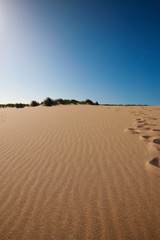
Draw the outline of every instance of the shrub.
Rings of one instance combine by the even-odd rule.
[[[11,108],[15,107],[15,104],[11,103],[6,104],[6,107],[13,107]]]
[[[84,102],[87,104],[93,105],[93,102],[89,99],[88,99]]]
[[[16,103],[15,106],[17,108],[23,108],[27,105],[20,103]]]
[[[52,106],[53,104],[53,103],[52,99],[48,97],[48,98],[45,99],[43,103],[45,107],[46,106]]]
[[[35,107],[35,106],[39,106],[39,102],[38,102],[34,100],[33,100],[30,105],[30,106]]]
[[[78,104],[78,101],[74,99],[71,99],[70,103],[71,101],[71,104],[76,104],[74,105]]]
[[[56,100],[58,104],[64,104],[64,100],[60,98],[61,99],[58,99]]]

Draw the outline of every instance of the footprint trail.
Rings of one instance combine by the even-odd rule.
[[[150,158],[149,159],[146,163],[146,168],[148,172],[155,176],[156,176],[160,177],[160,122],[158,122],[158,118],[153,115],[151,115],[150,110],[151,109],[143,109],[143,113],[142,111],[137,112],[133,111],[130,113],[135,116],[135,118],[133,122],[133,127],[131,127],[127,129],[124,130],[132,134],[137,134],[139,137],[139,139],[144,141],[147,145],[148,153]],[[159,125],[159,128],[156,126]]]

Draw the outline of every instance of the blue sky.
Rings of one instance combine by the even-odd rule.
[[[40,101],[49,96],[54,99],[59,98],[74,98],[80,100],[84,100],[89,98],[100,103],[120,103],[125,104],[129,103],[142,104],[160,105],[160,5],[159,1],[117,0],[104,1],[84,0],[78,1],[74,0],[50,0],[0,0],[0,103],[17,102],[23,102],[28,103],[33,99]]]

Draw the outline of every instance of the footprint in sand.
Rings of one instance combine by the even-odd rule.
[[[157,120],[159,118],[155,117],[151,117],[148,119],[153,120]]]
[[[152,136],[146,135],[142,136],[143,139],[149,140],[151,137]]]
[[[145,123],[145,120],[139,120],[136,122],[141,123]]]
[[[160,138],[157,138],[153,140],[153,143],[158,144],[160,144]]]
[[[135,130],[134,130],[130,133],[135,134],[140,134],[140,132]]]
[[[152,131],[159,132],[160,132],[160,129],[152,129]]]
[[[149,172],[160,177],[160,157],[159,159],[160,153],[160,147],[156,147],[159,145],[160,145],[160,138],[155,138],[151,140],[153,141],[152,142],[148,144],[148,151],[152,157],[153,155],[154,157],[154,158],[146,163],[146,167]]]
[[[152,174],[157,176],[160,177],[160,158],[158,157],[156,157],[151,160],[146,162],[146,168],[148,171],[148,172],[152,173]]]
[[[160,138],[159,140],[155,139],[153,139],[153,137],[149,139],[150,141],[148,144],[148,154],[149,152],[150,156],[154,156],[155,157],[159,156],[160,152],[159,154],[160,148],[160,146],[157,145],[160,145]]]
[[[138,125],[137,128],[143,128],[145,126],[143,125]]]
[[[140,140],[142,140],[146,142],[151,142],[152,136],[148,135],[140,135],[139,139],[140,137]]]
[[[139,134],[140,132],[136,130],[138,129],[133,128],[129,128],[124,130],[125,131],[127,131],[132,133],[133,134]]]
[[[143,129],[147,131],[151,130],[151,128],[150,127],[146,127],[146,128]]]

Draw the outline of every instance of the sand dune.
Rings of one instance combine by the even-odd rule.
[[[79,240],[88,239],[109,239],[126,240],[130,239],[149,240],[159,239],[160,233],[160,144],[160,107],[116,107],[94,106],[67,106],[45,107],[40,106],[35,108],[13,109],[0,109],[0,240],[11,239],[20,240],[27,239]]]

